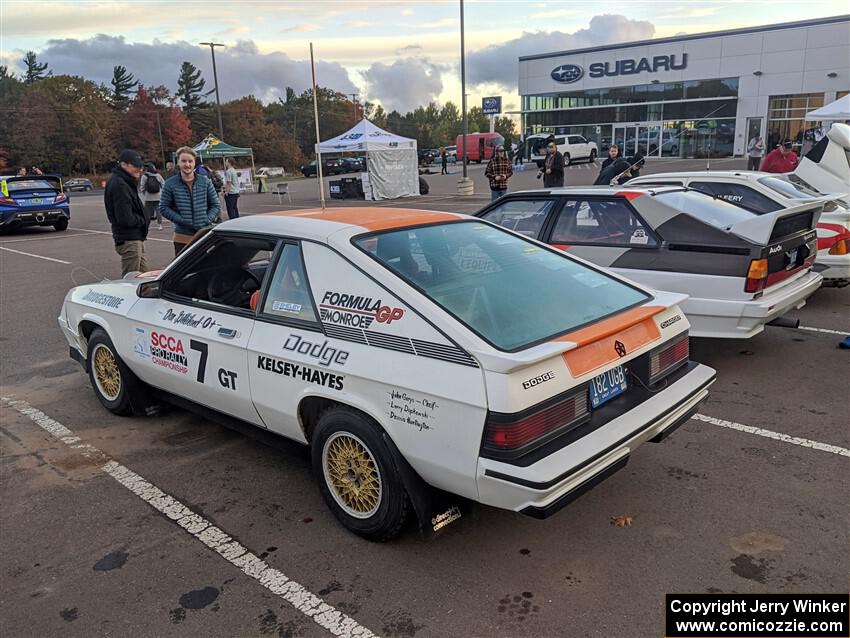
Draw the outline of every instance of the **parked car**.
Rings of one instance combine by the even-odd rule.
[[[653,292],[564,253],[491,224],[457,214],[418,210],[356,207],[249,216],[221,223],[160,272],[75,287],[67,295],[58,319],[73,357],[83,364],[102,407],[116,414],[143,413],[163,396],[253,424],[310,446],[314,472],[327,505],[348,530],[372,540],[387,540],[400,532],[408,514],[415,511],[422,527],[435,530],[460,516],[467,500],[545,518],[624,465],[642,442],[663,438],[691,416],[715,379],[714,370],[689,360],[688,322],[678,305],[683,295]]]
[[[46,175],[42,176],[0,176],[0,231],[6,232],[29,226],[52,226],[58,231],[64,231],[68,227],[71,213],[67,195],[63,191],[62,184],[60,176]]]
[[[825,285],[842,287],[850,284],[850,206],[843,201],[841,194],[827,195],[804,184],[792,174],[781,175],[759,172],[737,171],[703,171],[695,172],[659,173],[630,180],[627,185],[674,185],[685,186],[740,206],[758,215],[796,206],[817,200],[824,200],[824,208],[817,226],[818,251],[815,267],[824,277]]]
[[[343,163],[345,173],[364,172],[367,170],[366,159],[365,157],[343,157],[341,159]]]
[[[646,286],[690,295],[681,305],[691,323],[691,335],[700,337],[749,338],[761,332],[766,324],[805,304],[805,300],[821,285],[822,276],[811,270],[818,251],[815,228],[824,202],[818,201],[758,216],[732,204],[686,188],[628,186],[613,187],[577,187],[510,193],[482,209],[475,215],[553,245]]]
[[[418,162],[420,166],[424,166],[432,163],[436,154],[430,149],[417,149]]]
[[[831,127],[825,136],[803,157],[793,173],[788,174],[789,179],[810,187],[825,193],[840,193],[847,203],[850,204],[850,125],[836,122]]]
[[[75,191],[90,191],[94,188],[91,180],[84,178],[73,178],[64,181],[63,188],[64,192]]]
[[[347,172],[345,164],[341,158],[322,158],[323,164],[323,176],[327,176],[341,174]],[[302,166],[300,170],[305,177],[317,176],[316,159],[307,164]]]
[[[258,176],[273,177],[280,177],[285,176],[286,172],[283,167],[262,167],[257,169],[256,173]]]
[[[569,165],[575,161],[584,159],[590,163],[595,162],[598,152],[596,142],[586,140],[582,135],[560,135],[556,136],[549,134],[533,134],[526,138],[531,148],[531,158],[541,169],[545,161],[546,149],[549,143],[554,141],[558,151],[562,153],[565,165]]]

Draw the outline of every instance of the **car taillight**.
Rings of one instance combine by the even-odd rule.
[[[59,203],[63,202],[67,200],[67,195],[63,193],[59,193],[54,199],[54,203]]]
[[[6,197],[0,197],[0,204],[5,205],[17,205],[17,203],[14,199]]]
[[[757,260],[751,260],[746,279],[745,292],[752,293],[760,292],[764,289],[768,275],[768,259],[759,259]]]
[[[556,404],[520,419],[513,418],[509,415],[490,413],[485,426],[484,441],[484,448],[492,452],[512,452],[525,448],[535,442],[542,442],[551,435],[575,425],[589,417],[589,392],[586,385],[581,390],[556,403]]]
[[[689,334],[685,333],[669,344],[657,349],[650,354],[650,361],[649,380],[651,384],[667,374],[687,360],[689,357]]]
[[[838,241],[829,249],[828,254],[833,255],[845,255],[850,253],[850,239],[843,239]]]

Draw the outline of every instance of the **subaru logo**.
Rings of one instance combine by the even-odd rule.
[[[583,77],[584,71],[582,67],[574,64],[564,64],[553,69],[550,74],[551,78],[555,81],[561,83],[573,83],[579,80]]]
[[[495,98],[485,98],[484,103],[484,107],[489,109],[490,108],[494,108],[497,106],[497,102]]]
[[[627,353],[625,345],[620,341],[616,339],[614,348],[619,357],[624,357]]]

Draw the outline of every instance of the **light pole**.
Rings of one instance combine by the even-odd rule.
[[[215,56],[215,47],[224,47],[224,44],[212,42],[203,42],[199,45],[209,46],[211,50],[215,89],[220,140],[224,140],[222,117],[219,89],[219,85],[217,77],[217,72]]]
[[[465,89],[465,54],[464,31],[464,0],[460,0],[460,25],[461,47],[461,85],[462,91],[462,136],[463,142],[462,175],[465,180],[467,177],[467,159],[468,155],[467,142],[468,127],[467,110],[467,97]]]
[[[356,93],[352,94],[346,94],[352,97],[353,110],[354,116],[354,123],[356,126],[357,120],[357,111],[358,113],[357,104],[357,99],[360,95]]]

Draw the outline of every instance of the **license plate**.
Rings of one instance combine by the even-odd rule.
[[[595,408],[625,391],[627,387],[625,371],[622,364],[597,376],[591,380],[590,387],[591,407]]]
[[[29,204],[33,205],[42,204],[44,200],[40,198],[34,198],[29,200]]]

